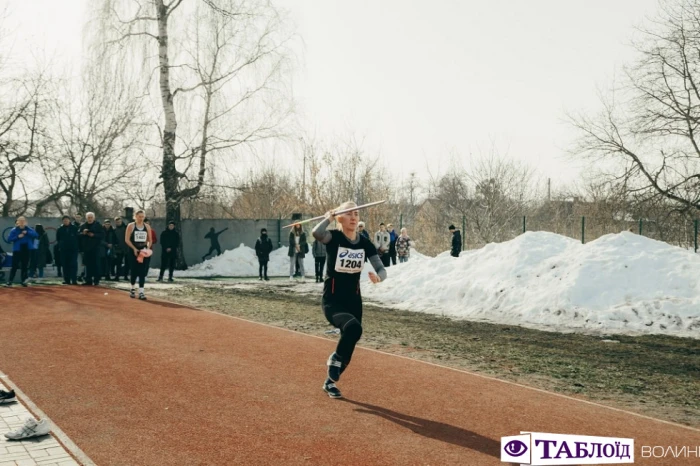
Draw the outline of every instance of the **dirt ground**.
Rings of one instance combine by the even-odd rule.
[[[423,360],[433,362],[580,398],[695,427],[700,426],[700,340],[662,336],[598,336],[547,332],[512,326],[454,320],[432,315],[390,309],[366,304],[363,321],[365,329],[360,345]],[[256,281],[236,280],[235,285],[229,281],[182,280],[175,286],[150,286],[149,295],[175,302],[333,339],[338,336],[325,333],[331,330],[320,309],[320,284],[318,292],[300,294],[294,290],[295,284],[276,282],[261,285]]]

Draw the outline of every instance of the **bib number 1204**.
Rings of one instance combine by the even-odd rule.
[[[341,266],[342,268],[351,269],[356,269],[360,268],[361,269],[363,265],[363,261],[357,260],[344,259],[340,259]]]
[[[335,268],[336,272],[353,274],[361,272],[364,265],[365,255],[365,251],[361,249],[352,249],[341,247],[338,250],[338,254],[336,260]]]

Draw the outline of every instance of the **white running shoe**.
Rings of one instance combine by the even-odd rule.
[[[294,281],[294,276],[292,275],[290,275],[290,281],[294,282],[292,281]]]
[[[33,418],[28,418],[23,426],[14,431],[10,432],[4,434],[7,439],[12,440],[20,440],[49,434],[50,430],[48,423],[45,419],[38,422]]]

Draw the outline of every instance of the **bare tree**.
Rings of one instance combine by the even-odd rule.
[[[394,198],[393,184],[386,167],[381,164],[379,156],[367,154],[363,146],[364,142],[352,136],[331,143],[317,142],[307,145],[306,162],[308,173],[306,210],[321,213],[335,207],[348,200],[352,200],[359,204],[380,200],[390,200]],[[393,211],[393,206],[385,204],[362,212],[363,218],[368,225],[377,225],[383,221],[398,217],[397,212]]]
[[[2,101],[5,105],[0,110],[0,189],[2,204],[0,215],[4,217],[24,213],[29,206],[28,189],[24,182],[23,175],[29,166],[35,162],[41,153],[42,122],[41,113],[43,109],[43,95],[42,91],[45,81],[42,74],[34,78],[14,79],[0,83],[0,87],[3,91]],[[24,197],[22,205],[15,205],[19,197]]]
[[[301,206],[301,191],[299,182],[293,178],[290,174],[282,172],[274,167],[268,166],[257,172],[250,172],[240,191],[236,193],[234,199],[228,199],[226,203],[229,207],[229,213],[234,218],[253,218],[257,219],[270,218],[276,218],[280,215],[288,219],[291,213],[298,212]]]
[[[71,81],[63,81],[54,92],[56,96],[51,106],[51,128],[50,135],[52,147],[42,158],[40,164],[42,168],[48,197],[66,196],[77,210],[106,213],[102,203],[118,192],[140,183],[148,166],[140,143],[143,127],[137,124],[140,113],[140,104],[118,80],[114,80],[102,67],[87,67],[78,87]]]
[[[467,225],[466,240],[475,245],[511,239],[517,234],[517,221],[528,212],[536,195],[536,183],[534,171],[530,167],[500,155],[492,148],[488,155],[473,159],[467,168],[454,161],[449,173],[435,181],[435,197],[447,212],[451,213],[453,217],[465,218]]]
[[[207,169],[214,156],[220,154],[218,163],[230,165],[235,148],[277,136],[277,129],[289,112],[279,112],[279,99],[282,94],[283,72],[287,51],[284,46],[290,36],[284,34],[281,15],[266,1],[204,0],[186,3],[181,0],[103,0],[99,11],[102,24],[107,34],[101,38],[103,42],[121,47],[137,39],[144,48],[143,76],[150,76],[153,68],[158,70],[158,92],[162,106],[156,117],[164,123],[159,123],[161,152],[160,171],[168,219],[179,222],[181,218],[181,202],[197,195],[205,184]],[[180,267],[186,267],[183,250],[180,246],[178,262]],[[177,115],[190,114],[188,121],[180,122]],[[157,56],[157,63],[151,63],[150,56]]]
[[[635,46],[640,58],[626,69],[626,83],[611,98],[602,98],[603,110],[598,116],[574,115],[569,119],[581,135],[575,152],[592,158],[612,161],[617,169],[611,179],[626,186],[629,194],[651,198],[660,195],[686,210],[700,209],[700,149],[698,139],[700,116],[700,0],[664,0],[656,18],[645,28],[640,30],[641,38]]]

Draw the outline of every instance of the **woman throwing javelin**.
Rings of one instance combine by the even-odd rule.
[[[313,235],[318,241],[326,245],[327,257],[327,268],[322,301],[322,306],[326,319],[342,333],[335,352],[331,354],[327,362],[328,368],[328,375],[322,389],[332,398],[342,398],[341,392],[335,384],[349,364],[356,345],[362,334],[362,302],[360,290],[360,277],[366,258],[370,261],[376,272],[369,272],[370,279],[374,284],[386,279],[387,274],[373,244],[367,239],[357,233],[359,214],[357,210],[336,216],[334,210],[327,213],[325,219],[314,228]],[[339,224],[339,229],[331,231],[326,229],[334,218]],[[337,210],[356,207],[355,202],[345,202]]]

